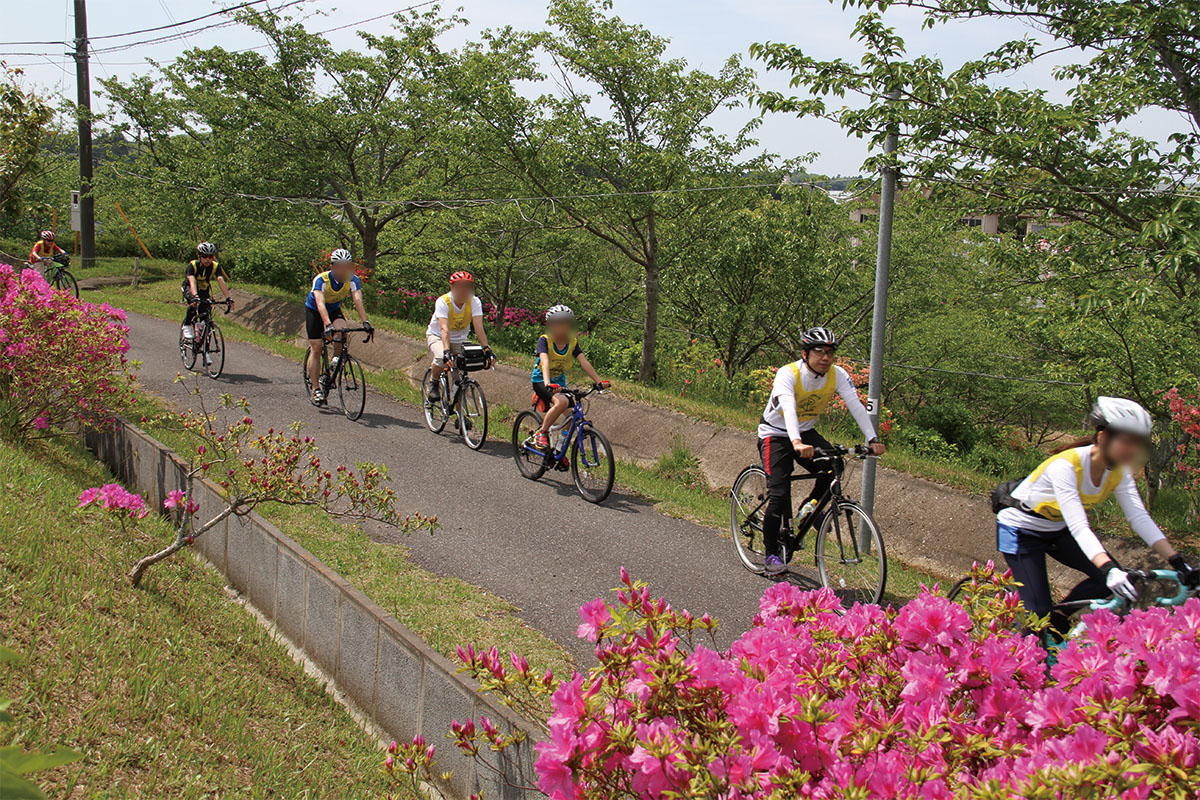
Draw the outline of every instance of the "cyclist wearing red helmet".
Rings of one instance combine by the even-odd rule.
[[[54,231],[45,230],[40,233],[40,238],[32,247],[28,261],[31,266],[46,266],[55,255],[66,252],[56,244]]]
[[[483,314],[482,303],[475,294],[474,278],[468,271],[456,271],[450,277],[450,291],[438,298],[427,331],[427,344],[432,355],[432,387],[429,393],[429,400],[436,402],[440,401],[439,379],[452,355],[461,351],[473,328],[491,363],[495,362],[483,326]]]

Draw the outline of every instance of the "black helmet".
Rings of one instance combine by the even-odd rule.
[[[801,340],[802,350],[807,351],[818,346],[826,346],[836,349],[838,346],[838,340],[836,336],[828,327],[818,326],[808,329],[802,336]]]

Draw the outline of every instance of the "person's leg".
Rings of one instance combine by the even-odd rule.
[[[768,500],[763,519],[764,550],[768,556],[783,557],[779,544],[779,533],[784,520],[791,516],[791,481],[795,460],[791,442],[785,437],[770,437],[759,441],[759,447],[767,477]]]
[[[551,400],[551,403],[542,420],[541,431],[544,433],[548,433],[554,424],[567,410],[570,406],[568,398],[561,394],[554,394]]]
[[[339,308],[336,312],[330,312],[332,326],[337,330],[341,330],[347,328],[347,323]],[[340,358],[343,348],[343,341],[339,339],[335,339],[332,344],[333,358]]]
[[[1070,604],[1086,600],[1104,599],[1111,594],[1104,579],[1103,573],[1085,555],[1070,532],[1064,531],[1046,552],[1051,558],[1072,569],[1085,574],[1085,579],[1078,583],[1054,609],[1051,617],[1052,625],[1058,633],[1065,634],[1070,630],[1072,614],[1080,609]]]
[[[323,393],[320,386],[322,350],[323,346],[323,323],[318,312],[310,308],[306,308],[306,332],[309,344],[309,353],[307,359],[307,372],[313,395],[313,400],[323,400]]]
[[[833,480],[833,474],[829,470],[829,462],[810,459],[795,458],[796,463],[809,473],[817,476],[811,483],[811,489],[804,502],[805,504],[814,499],[819,500],[824,497],[831,487]],[[820,434],[815,430],[809,430],[801,433],[801,438],[803,442],[817,449],[827,449],[831,447],[830,443]],[[806,529],[811,526],[816,528],[819,522],[818,515],[814,514],[803,523]]]
[[[197,308],[189,303],[186,307],[185,317],[183,322],[185,337],[190,339],[194,332],[193,326],[197,315]],[[188,289],[185,285],[181,290],[181,294],[186,302],[188,298]]]
[[[1013,575],[1014,579],[1020,583],[1017,592],[1026,611],[1042,618],[1050,613],[1053,607],[1051,588],[1046,569],[1045,553],[1040,550],[1014,554],[1002,553]]]
[[[434,402],[439,402],[441,398],[440,387],[440,380],[443,370],[444,347],[439,335],[427,334],[427,346],[431,354],[431,385],[429,393],[429,399]]]

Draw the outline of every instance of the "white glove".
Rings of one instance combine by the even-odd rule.
[[[1137,600],[1138,594],[1136,589],[1130,580],[1128,573],[1117,567],[1113,567],[1107,573],[1105,578],[1108,589],[1117,595],[1131,602]]]

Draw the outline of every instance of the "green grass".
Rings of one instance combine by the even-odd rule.
[[[179,557],[152,570],[143,589],[132,589],[124,576],[134,559],[170,539],[167,523],[153,515],[123,532],[118,526],[87,519],[75,510],[81,489],[113,480],[87,452],[63,444],[26,449],[0,439],[0,489],[8,500],[0,505],[0,643],[25,655],[20,663],[0,666],[1,695],[15,698],[15,724],[0,726],[0,744],[43,750],[65,745],[84,753],[84,760],[37,776],[52,797],[95,798],[305,798],[382,797],[386,789],[379,750],[357,724],[252,616],[229,599],[218,576],[190,556]]]

